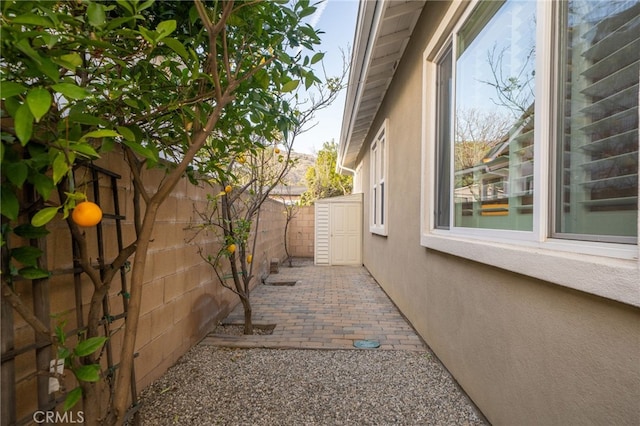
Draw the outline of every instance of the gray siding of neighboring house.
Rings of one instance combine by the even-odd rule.
[[[364,227],[363,258],[364,264],[474,401],[493,424],[523,425],[528,424],[599,424],[603,425],[640,424],[640,309],[422,247],[420,243],[420,209],[422,53],[429,40],[429,35],[446,10],[447,2],[428,2],[425,7],[404,56],[373,124],[361,153],[364,200]],[[388,237],[382,237],[368,232],[370,195],[369,144],[385,119],[389,118]]]

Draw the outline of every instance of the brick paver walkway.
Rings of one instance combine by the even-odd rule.
[[[200,344],[232,347],[339,349],[355,349],[354,342],[358,340],[372,340],[380,343],[379,349],[426,351],[425,344],[364,267],[338,266],[314,266],[312,261],[297,261],[292,268],[281,264],[278,274],[271,274],[264,285],[260,285],[252,291],[253,324],[258,325],[276,324],[272,335],[234,336],[218,334],[209,334]],[[244,324],[242,307],[240,303],[222,324]],[[296,281],[295,286],[274,285],[272,283]]]

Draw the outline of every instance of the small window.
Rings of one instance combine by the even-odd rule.
[[[387,120],[379,131],[371,145],[371,193],[370,232],[382,235],[387,235],[387,228],[386,224],[387,220],[388,204],[388,190],[386,164],[387,166]]]

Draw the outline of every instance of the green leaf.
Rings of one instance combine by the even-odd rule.
[[[33,184],[37,192],[46,200],[48,199],[52,191],[55,187],[52,180],[49,176],[42,174],[38,173],[29,177],[29,181]]]
[[[79,343],[74,350],[75,355],[80,357],[89,355],[99,350],[107,339],[106,337],[99,336],[101,337],[93,337],[85,340]]]
[[[42,33],[41,33],[40,37],[45,41],[46,45],[49,49],[51,49],[56,45],[60,38],[58,35]]]
[[[0,98],[5,99],[18,95],[25,92],[27,88],[15,82],[7,81],[0,81]]]
[[[156,42],[166,37],[172,33],[176,30],[177,25],[175,20],[169,20],[160,22],[156,28],[157,35]]]
[[[90,365],[84,365],[78,368],[73,371],[76,377],[79,381],[92,382],[96,382],[100,380],[100,365],[96,364],[92,364]]]
[[[59,68],[53,61],[48,58],[42,58],[38,65],[38,69],[50,79],[55,82],[58,82],[60,78],[59,72]]]
[[[27,13],[18,16],[12,20],[12,23],[17,24],[31,25],[49,28],[53,26],[53,22],[48,18],[44,16],[31,13]]]
[[[17,220],[19,212],[19,202],[13,191],[7,187],[3,187],[0,193],[0,211],[2,215],[12,220]]]
[[[305,77],[305,88],[308,90],[314,83],[314,77],[312,73],[307,73]]]
[[[307,25],[305,26],[300,27],[300,31],[310,38],[314,40],[318,38],[318,36],[315,30],[311,26]]]
[[[57,342],[62,346],[65,344],[66,339],[66,335],[64,331],[64,326],[65,328],[67,321],[63,320],[57,324],[54,329]],[[68,354],[67,356],[61,356],[61,358],[67,358]]]
[[[123,8],[126,9],[129,14],[134,15],[135,13],[131,5],[129,4],[128,0],[116,0],[119,5]]]
[[[52,87],[56,92],[60,93],[66,97],[70,99],[74,99],[78,100],[83,99],[89,96],[90,94],[86,89],[70,83],[59,83],[52,86]]]
[[[128,23],[130,22],[134,22],[136,18],[133,16],[124,16],[126,17],[121,17],[113,19],[109,19],[105,28],[107,30],[112,30],[120,28],[127,26],[128,28]]]
[[[300,12],[300,18],[303,18],[307,16],[311,15],[316,12],[316,7],[307,7]]]
[[[163,42],[171,49],[176,53],[182,57],[185,61],[188,60],[189,55],[186,49],[183,44],[179,41],[173,38],[168,37],[163,39]]]
[[[90,2],[87,8],[87,15],[89,24],[95,27],[100,27],[104,25],[106,20],[105,10],[103,5],[94,2]]]
[[[58,152],[55,157],[52,163],[53,175],[53,182],[57,185],[68,172],[70,168],[70,164],[68,163],[64,153],[62,152]]]
[[[69,143],[69,149],[74,152],[86,157],[93,158],[99,158],[100,156],[92,146],[87,143]]]
[[[142,27],[141,26],[138,28],[143,38],[144,38],[150,43],[154,45],[155,45],[156,41],[157,34],[153,31],[146,29],[148,28]]]
[[[125,140],[132,141],[136,141],[136,138],[134,132],[128,128],[123,126],[117,126],[117,131],[123,136]]]
[[[81,141],[85,140],[89,138],[117,137],[122,135],[119,134],[119,133],[113,130],[105,129],[101,129],[99,130],[91,131],[80,138]]]
[[[261,87],[265,90],[269,87],[270,79],[269,74],[263,69],[259,69],[256,73],[254,77]]]
[[[41,65],[42,61],[42,57],[32,48],[27,38],[23,38],[13,45],[28,57],[34,61],[37,65]]]
[[[35,227],[40,227],[45,225],[53,219],[56,215],[60,207],[46,207],[36,213],[31,220],[31,225]]]
[[[283,85],[281,90],[283,93],[287,93],[293,91],[297,88],[299,84],[299,80],[291,80]]]
[[[33,128],[33,120],[34,118],[27,104],[25,103],[20,106],[17,110],[14,119],[14,123],[16,134],[22,145],[22,146],[26,146],[30,139],[32,134]]]
[[[32,266],[28,266],[19,270],[18,273],[21,277],[31,280],[40,279],[44,279],[50,277],[50,272],[46,270]]]
[[[21,161],[17,162],[9,162],[3,165],[7,177],[13,184],[19,188],[21,188],[28,175],[28,168],[25,162]]]
[[[41,88],[34,88],[29,91],[26,97],[26,102],[36,122],[39,122],[42,117],[48,112],[51,106],[52,101],[52,97],[48,90]]]
[[[22,247],[17,247],[11,250],[11,256],[19,262],[25,265],[30,266],[37,266],[37,261],[40,256],[42,256],[43,252],[42,250],[36,247],[28,246],[20,246]]]
[[[83,113],[75,109],[72,109],[69,115],[69,120],[80,124],[93,125],[93,126],[100,125],[106,125],[109,123],[104,120],[98,117],[93,116],[89,114]]]
[[[314,55],[311,60],[311,64],[314,64],[322,60],[325,54],[324,52],[319,52],[315,54]]]
[[[125,98],[123,101],[125,104],[135,109],[140,109],[140,105],[137,100],[128,98]]]
[[[22,224],[18,226],[13,230],[15,234],[24,238],[35,239],[42,238],[51,233],[44,227],[35,227],[29,224]]]
[[[156,0],[146,0],[145,2],[140,5],[136,4],[136,10],[138,13],[152,6],[155,1]]]
[[[68,358],[71,354],[71,353],[67,348],[63,347],[58,347],[58,352],[57,352],[59,360],[60,359],[64,359]],[[57,333],[57,331],[56,330],[56,334],[58,334],[58,339],[60,338],[61,334]],[[63,330],[61,330],[62,334],[64,334]],[[63,342],[60,344],[64,344],[64,340]]]
[[[145,147],[138,143],[125,140],[124,144],[133,150],[136,154],[140,155],[145,158],[156,161],[156,158],[153,152],[149,149]]]
[[[54,62],[70,70],[70,71],[74,71],[78,67],[82,65],[82,59],[79,54],[75,53],[68,54],[62,55],[56,58],[51,58]]]
[[[66,397],[63,405],[63,409],[65,412],[72,408],[73,407],[81,400],[82,396],[82,388],[79,386],[69,392]]]

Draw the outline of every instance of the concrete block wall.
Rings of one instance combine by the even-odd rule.
[[[186,178],[182,180],[159,210],[149,249],[142,292],[142,304],[136,341],[135,371],[138,390],[142,389],[158,378],[185,353],[202,338],[239,303],[238,296],[220,285],[211,266],[199,256],[199,247],[206,253],[216,254],[219,249],[219,237],[211,233],[201,232],[194,239],[194,232],[188,228],[197,220],[196,210],[202,211],[206,204],[206,197],[212,190],[191,185]],[[47,239],[47,265],[50,271],[57,271],[49,281],[51,314],[61,315],[50,322],[52,327],[62,320],[66,321],[65,330],[73,330],[78,326],[73,275],[69,273],[73,265],[72,243],[66,223],[59,218],[47,225],[51,232]],[[281,203],[267,199],[260,214],[256,248],[254,254],[253,287],[259,284],[263,275],[267,274],[270,260],[277,257],[281,262],[285,259],[284,240],[285,211]],[[97,165],[123,176],[118,181],[118,196],[121,215],[126,217],[122,224],[123,242],[125,246],[135,240],[133,217],[132,185],[128,168],[120,153],[111,153],[97,161]],[[34,355],[27,353],[16,358],[16,378],[22,378],[16,390],[18,418],[26,416],[37,408]],[[111,262],[118,252],[114,221],[103,219],[106,262]],[[23,346],[33,340],[33,330],[14,312],[15,347]],[[112,283],[109,293],[109,303],[112,316],[123,311],[119,274]],[[114,213],[109,179],[100,177],[100,203],[105,213]],[[84,317],[86,321],[93,285],[83,274],[81,282]],[[95,228],[85,228],[93,261],[97,263],[97,237]],[[144,170],[150,190],[163,179],[163,172],[156,170]],[[32,304],[31,281],[23,281],[18,283],[18,291],[28,304]],[[115,334],[110,341],[117,364],[123,332]],[[89,186],[86,193],[91,201],[96,198]],[[123,319],[113,322],[114,329],[124,325]],[[70,378],[64,385],[71,390],[75,385]],[[130,271],[125,278],[130,281]],[[73,338],[68,343],[74,345]]]
[[[285,209],[282,203],[268,198],[263,205],[260,214],[257,230],[258,234],[257,243],[257,248],[254,254],[254,267],[253,274],[259,279],[269,274],[269,265],[272,259],[278,259],[279,262],[283,262],[286,257],[286,253],[284,249],[284,228],[286,221]]]
[[[315,216],[315,211],[314,206],[298,206],[295,215],[289,224],[288,235],[288,245],[289,251],[293,257],[314,258]]]

